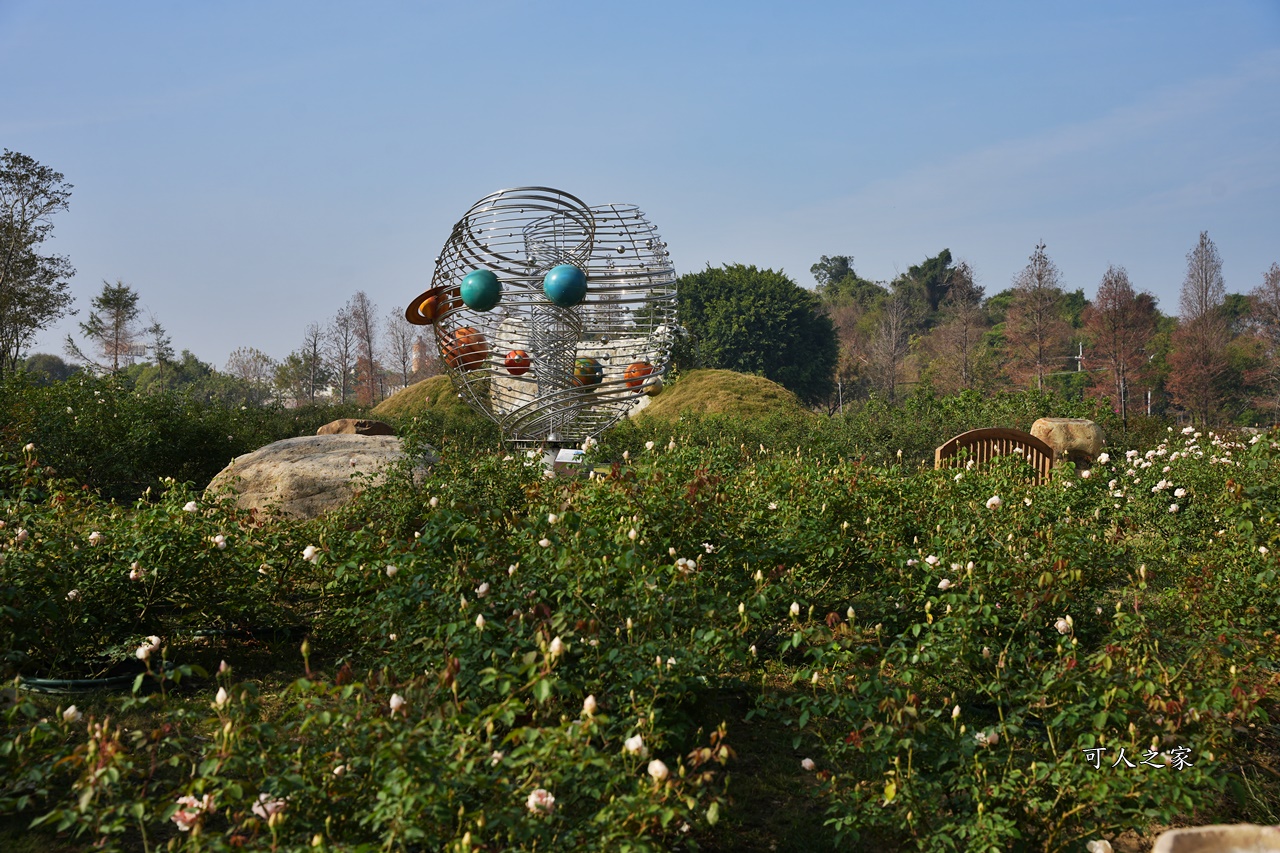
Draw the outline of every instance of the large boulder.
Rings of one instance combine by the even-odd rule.
[[[382,421],[366,419],[345,418],[332,421],[318,428],[316,435],[349,434],[368,436],[388,436],[395,435],[395,431],[391,425]]]
[[[1032,425],[1030,433],[1053,448],[1055,455],[1055,463],[1072,462],[1080,469],[1088,469],[1105,444],[1105,436],[1100,426],[1091,420],[1080,418],[1041,418]]]
[[[228,488],[237,494],[237,507],[265,512],[274,509],[286,516],[299,519],[314,518],[349,502],[364,485],[380,482],[388,465],[405,457],[400,438],[392,436],[371,436],[348,434],[331,434],[293,438],[278,441],[236,458],[213,479],[205,493],[210,494]],[[425,473],[425,466],[438,461],[434,451],[430,449],[415,471],[415,480]],[[362,474],[373,474],[373,479],[355,477]]]
[[[1171,830],[1160,834],[1151,853],[1273,853],[1280,850],[1280,827],[1245,824],[1215,825]]]

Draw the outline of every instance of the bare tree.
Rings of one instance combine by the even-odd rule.
[[[1218,250],[1206,232],[1201,232],[1197,245],[1187,256],[1188,266],[1179,299],[1180,319],[1187,322],[1218,313],[1225,299],[1225,283],[1222,271],[1222,262]]]
[[[1127,404],[1130,383],[1140,375],[1148,361],[1147,348],[1156,331],[1156,299],[1148,293],[1135,293],[1124,267],[1110,266],[1104,275],[1093,303],[1084,309],[1084,335],[1090,343],[1091,353],[1107,371],[1101,378],[1103,385],[1119,404],[1123,423],[1127,426]]]
[[[990,327],[986,311],[983,306],[984,288],[976,284],[972,268],[962,261],[948,275],[949,288],[941,304],[942,321],[925,340],[924,347],[931,357],[929,371],[937,390],[945,393],[974,388],[976,384],[976,366],[985,334]]]
[[[256,404],[262,404],[270,395],[270,388],[275,377],[276,364],[272,358],[265,353],[253,347],[239,347],[230,354],[225,370],[228,374],[246,383],[251,391],[251,401]]]
[[[338,387],[340,402],[345,405],[355,369],[357,348],[355,330],[349,306],[339,310],[330,323],[326,337],[328,360],[333,372],[333,377]]]
[[[85,353],[69,334],[65,340],[66,351],[72,357],[84,362],[100,373],[115,374],[124,366],[132,365],[134,356],[138,354],[138,331],[136,323],[141,311],[138,305],[139,295],[129,286],[118,280],[113,286],[104,280],[102,292],[92,300],[92,309],[87,322],[79,324],[82,333],[99,351],[103,361],[96,361]]]
[[[1172,337],[1169,359],[1171,371],[1169,386],[1173,401],[1189,411],[1194,419],[1205,425],[1212,424],[1217,418],[1225,393],[1224,383],[1230,371],[1226,351],[1230,340],[1230,328],[1222,308],[1225,298],[1225,286],[1220,255],[1206,232],[1202,232],[1195,248],[1187,254],[1188,267],[1180,295],[1180,322]]]
[[[1045,377],[1067,357],[1070,340],[1070,324],[1062,317],[1064,295],[1059,271],[1047,255],[1045,244],[1040,242],[1025,267],[1014,280],[1014,296],[1006,315],[1005,336],[1016,381],[1025,381],[1034,377],[1037,389],[1043,390]]]
[[[314,404],[317,392],[324,387],[330,377],[326,356],[326,344],[325,335],[319,324],[312,322],[305,330],[303,343],[299,353],[303,363],[303,374],[307,402]]]
[[[352,298],[347,307],[350,314],[355,343],[357,395],[360,402],[365,405],[372,405],[385,396],[381,371],[378,361],[376,305],[372,302],[364,291],[358,291]]]
[[[398,368],[398,376],[401,388],[407,387],[410,382],[414,357],[414,343],[418,336],[416,327],[407,320],[403,312],[394,310],[385,319],[385,350],[393,368]]]
[[[1267,391],[1267,397],[1262,401],[1263,407],[1272,411],[1274,419],[1280,411],[1280,264],[1274,263],[1264,275],[1262,284],[1250,292],[1250,323],[1255,334],[1262,343],[1263,353],[1263,366],[1259,377],[1260,383]]]
[[[914,319],[909,300],[906,294],[898,293],[882,302],[875,335],[871,342],[870,354],[874,370],[874,383],[886,392],[890,402],[896,401],[896,388],[900,381],[900,374],[908,354],[910,330],[914,327]]]
[[[843,406],[844,401],[864,397],[869,384],[870,338],[866,328],[870,320],[868,309],[855,300],[847,299],[838,303],[824,302],[824,309],[836,330],[839,352],[836,368],[837,393],[828,403],[828,412],[833,413]]]
[[[143,330],[149,340],[147,348],[154,359],[158,370],[158,381],[163,382],[164,370],[167,363],[172,362],[175,356],[171,338],[155,316],[148,311],[149,324]]]
[[[433,341],[429,340],[427,335],[418,332],[411,347],[413,354],[411,365],[411,382],[417,382],[441,374],[443,370],[443,366],[437,352]]]

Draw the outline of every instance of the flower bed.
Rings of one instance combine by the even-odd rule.
[[[32,450],[8,458],[0,508],[4,622],[15,668],[64,660],[90,649],[153,646],[153,658],[213,656],[158,694],[78,702],[73,714],[53,698],[22,696],[7,710],[0,745],[0,811],[36,820],[38,826],[129,850],[168,841],[208,849],[329,846],[335,849],[735,849],[758,804],[738,799],[735,768],[785,761],[825,826],[825,842],[899,849],[1080,849],[1085,841],[1157,823],[1274,817],[1276,788],[1256,784],[1276,735],[1265,712],[1277,677],[1276,436],[1238,445],[1210,435],[1176,434],[1144,454],[1113,451],[1084,478],[1068,468],[1037,488],[1017,458],[987,470],[931,471],[733,444],[686,446],[678,432],[669,440],[586,461],[610,474],[550,482],[522,454],[445,457],[420,489],[396,476],[323,521],[261,525],[224,505],[204,503],[176,484],[126,511],[46,480]],[[203,652],[184,630],[209,623],[311,627],[300,654],[228,633]],[[723,709],[744,701],[750,720]]]

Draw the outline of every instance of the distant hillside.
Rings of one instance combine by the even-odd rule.
[[[752,418],[775,414],[790,414],[807,412],[795,394],[774,382],[759,376],[718,369],[702,369],[682,373],[678,381],[656,396],[636,417],[675,420],[686,408],[700,413],[721,414]]]

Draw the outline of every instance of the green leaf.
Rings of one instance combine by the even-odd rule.
[[[1095,729],[1104,729],[1106,725],[1108,717],[1108,712],[1104,709],[1093,716],[1093,725]]]
[[[545,702],[552,692],[552,687],[550,679],[542,679],[535,683],[533,691],[536,700],[539,704]]]
[[[719,806],[718,802],[712,802],[707,811],[706,817],[709,825],[713,826],[718,822],[719,816]]]

